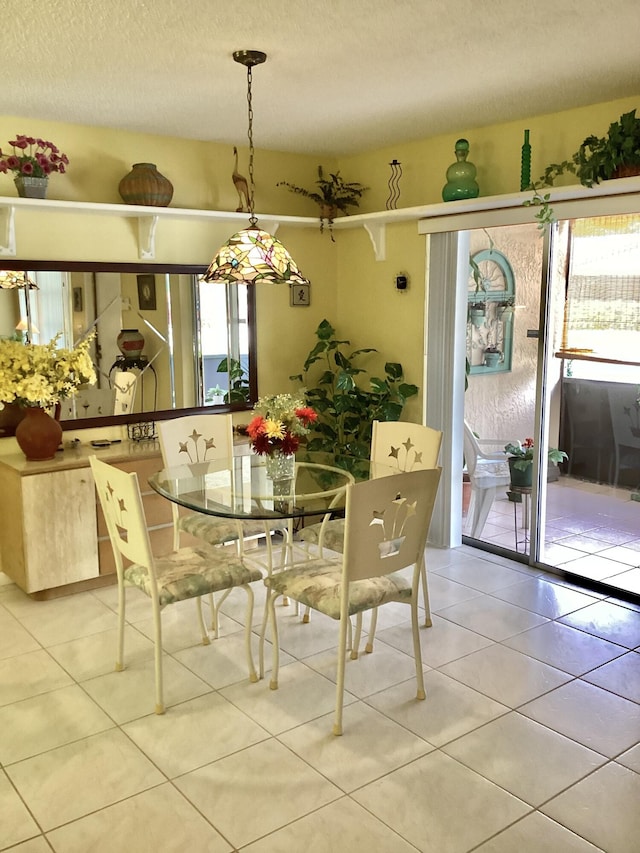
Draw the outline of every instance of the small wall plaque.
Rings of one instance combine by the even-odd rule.
[[[291,292],[290,296],[291,300],[291,306],[310,306],[310,285],[308,284],[291,285]]]

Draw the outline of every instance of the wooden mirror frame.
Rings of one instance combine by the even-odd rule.
[[[256,353],[257,349],[255,289],[249,286],[248,295],[249,373],[250,402],[245,405],[239,403],[197,407],[170,409],[86,418],[60,421],[63,430],[82,429],[141,422],[151,420],[164,420],[195,413],[212,412],[230,412],[250,410],[257,399],[257,374]],[[104,263],[76,261],[19,260],[3,258],[0,261],[0,268],[10,270],[56,271],[63,272],[92,272],[202,275],[206,270],[206,265],[121,263],[109,262]]]

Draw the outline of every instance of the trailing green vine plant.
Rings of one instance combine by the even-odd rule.
[[[602,181],[637,173],[636,169],[640,166],[640,122],[635,109],[621,115],[618,120],[610,124],[607,135],[603,137],[592,135],[585,138],[579,148],[568,160],[548,165],[540,178],[529,186],[534,195],[524,202],[524,206],[535,206],[541,209],[533,216],[538,222],[538,228],[543,231],[556,220],[550,201],[550,192],[543,192],[546,187],[552,186],[556,178],[566,173],[574,173],[583,186],[590,187]]]
[[[395,362],[386,362],[384,377],[367,377],[367,370],[359,365],[360,360],[368,354],[378,352],[373,348],[361,348],[352,350],[350,341],[337,339],[334,328],[325,318],[316,329],[317,341],[306,357],[301,373],[290,376],[291,380],[302,384],[306,401],[319,415],[307,442],[308,451],[324,451],[368,460],[370,453],[372,426],[374,420],[389,421],[399,420],[406,401],[418,393],[418,386],[404,382],[402,364]]]

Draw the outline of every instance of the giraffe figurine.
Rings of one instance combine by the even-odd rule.
[[[238,172],[238,155],[237,148],[234,146],[233,150],[235,159],[234,168],[232,175],[232,179],[239,198],[239,205],[235,212],[245,212],[245,202],[246,204],[246,212],[249,212],[250,208],[248,183],[245,177]]]

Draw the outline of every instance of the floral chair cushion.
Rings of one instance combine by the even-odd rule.
[[[344,549],[344,542],[345,524],[344,519],[334,519],[329,521],[325,524],[323,540],[323,546],[335,552],[342,553]],[[322,523],[317,523],[304,528],[299,533],[300,538],[308,544],[319,544]]]
[[[319,560],[311,564],[306,564],[297,569],[293,569],[278,573],[264,579],[264,584],[277,594],[285,594],[304,606],[308,606],[325,614],[336,620],[340,619],[340,601],[342,578],[342,569],[339,562]],[[350,583],[349,594],[349,615],[368,610],[390,601],[410,601],[412,591],[410,583],[399,572]]]
[[[160,607],[186,599],[221,590],[250,583],[262,579],[262,574],[259,569],[247,565],[240,559],[206,546],[200,546],[191,548],[183,548],[176,552],[163,557],[156,558],[155,563]],[[125,581],[143,590],[147,595],[151,596],[151,585],[147,569],[139,564],[133,564],[124,571]]]
[[[206,542],[210,545],[220,545],[235,541],[243,537],[248,538],[265,535],[267,530],[273,530],[280,529],[286,526],[286,521],[278,519],[277,522],[256,520],[242,520],[214,518],[199,512],[179,517],[178,525],[179,529],[196,537]]]

